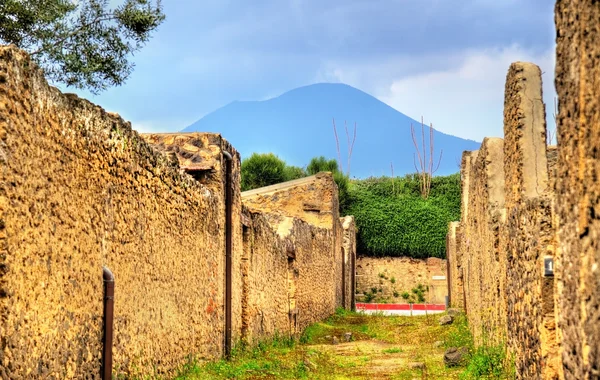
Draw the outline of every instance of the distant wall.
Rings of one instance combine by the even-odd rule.
[[[249,343],[274,334],[297,335],[308,325],[331,315],[340,304],[338,292],[340,278],[334,271],[341,257],[333,236],[333,228],[327,228],[311,225],[296,217],[285,216],[278,212],[265,212],[247,207],[244,212],[246,223],[244,230],[244,255],[242,262],[244,277],[244,299],[242,309],[242,336]],[[351,234],[354,230],[353,218],[347,218],[344,224],[348,240],[352,240]],[[347,254],[348,266],[352,261],[352,252],[348,249]],[[348,241],[344,244],[350,249],[352,243]],[[347,295],[352,289],[348,281]],[[352,277],[349,272],[347,278],[350,282]],[[348,308],[351,301],[348,297]]]
[[[347,296],[351,290],[351,283],[342,279],[348,278],[349,261],[345,261],[343,248],[344,240],[344,228],[339,217],[339,206],[337,186],[331,173],[324,172],[304,178],[248,191],[242,193],[243,204],[251,211],[284,216],[301,220],[313,226],[328,230],[331,248],[330,253],[335,259],[327,269],[321,274],[324,279],[327,275],[331,278],[335,293],[334,292],[335,305],[349,307],[351,301]],[[306,286],[302,291],[311,288]]]
[[[373,257],[359,256],[357,260],[356,271],[356,289],[358,302],[368,301],[373,302],[406,303],[402,296],[405,291],[409,293],[419,285],[427,286],[429,290],[425,295],[427,303],[445,304],[445,297],[448,293],[446,277],[446,260],[437,258],[421,259],[416,259],[404,257],[383,257],[377,258]]]

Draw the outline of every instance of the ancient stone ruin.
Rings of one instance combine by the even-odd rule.
[[[329,172],[247,195],[240,192],[240,155],[220,134],[204,133],[139,135],[129,123],[87,101],[51,88],[26,54],[13,47],[0,48],[0,378],[84,378],[100,376],[103,329],[103,266],[109,267],[115,277],[114,322],[114,374],[123,377],[170,376],[189,361],[220,358],[238,342],[253,342],[278,334],[294,336],[308,325],[331,315],[337,307],[350,307],[353,301],[355,232],[352,218],[339,219],[337,186]]]
[[[573,0],[556,2],[557,49],[556,86],[558,94],[558,143],[556,147],[546,146],[546,129],[540,69],[532,63],[516,62],[510,66],[506,81],[504,111],[504,139],[486,138],[477,152],[464,152],[461,166],[462,188],[462,220],[450,224],[447,249],[451,306],[465,308],[473,334],[479,343],[499,342],[505,344],[515,363],[517,379],[590,379],[600,377],[600,286],[598,268],[600,253],[597,242],[600,225],[596,220],[599,195],[598,176],[600,140],[600,55],[596,54],[600,37],[600,3]]]

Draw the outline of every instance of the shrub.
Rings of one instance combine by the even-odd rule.
[[[358,253],[368,256],[407,256],[415,258],[438,257],[444,258],[447,229],[449,221],[460,220],[460,178],[459,173],[444,177],[434,177],[428,199],[423,199],[420,194],[418,179],[414,174],[396,178],[382,177],[351,181],[348,196],[343,208],[342,214],[354,215],[358,229],[357,242]]]
[[[339,168],[337,160],[333,159],[328,160],[323,156],[319,156],[321,157],[316,157],[312,158],[307,167],[307,171],[309,175],[313,175],[322,172],[330,172],[334,173],[339,172]]]
[[[302,178],[307,176],[307,173],[303,168],[295,166],[286,166],[284,170],[285,177],[285,181],[288,181],[297,179]]]
[[[244,191],[266,186],[286,181],[286,163],[273,153],[260,154],[254,153],[248,158],[244,159],[241,165],[241,189]]]

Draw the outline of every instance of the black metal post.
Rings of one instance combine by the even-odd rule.
[[[107,267],[103,267],[104,294],[103,303],[103,346],[102,359],[101,376],[103,380],[112,380],[112,357],[113,335],[114,300],[114,285],[115,287],[114,277],[111,271]]]

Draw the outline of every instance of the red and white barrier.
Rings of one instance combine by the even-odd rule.
[[[367,303],[356,303],[356,311],[370,314],[381,313],[385,315],[402,315],[409,316],[434,314],[443,313],[446,309],[445,304],[389,304]]]

